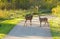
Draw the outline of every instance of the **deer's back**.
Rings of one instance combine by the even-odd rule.
[[[38,19],[42,22],[43,21],[44,22],[45,20],[45,22],[49,20],[46,18],[40,18]]]

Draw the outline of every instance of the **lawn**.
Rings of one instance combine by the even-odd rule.
[[[4,38],[13,28],[15,25],[23,20],[22,18],[18,18],[18,20],[16,17],[15,19],[7,20],[2,21],[0,24],[0,39]]]
[[[50,26],[53,39],[60,39],[60,18],[54,18],[50,20]]]

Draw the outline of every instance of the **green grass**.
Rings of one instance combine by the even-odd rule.
[[[60,18],[54,18],[56,19],[51,19],[50,22],[50,26],[53,39],[60,39]]]
[[[11,31],[13,27],[19,22],[23,20],[24,19],[20,18],[18,19],[6,20],[2,21],[0,24],[1,28],[0,26],[0,39],[4,38],[10,31],[10,29]]]

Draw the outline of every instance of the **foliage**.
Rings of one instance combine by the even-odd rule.
[[[27,13],[26,10],[8,10],[10,11],[4,10],[0,10],[0,20],[5,19],[10,19],[23,17],[23,15],[25,15]]]
[[[12,9],[28,9],[32,6],[37,6],[35,5],[40,6],[41,9],[50,9],[51,10],[54,6],[55,8],[58,2],[58,5],[60,1],[58,0],[0,0],[0,9],[9,9],[7,10]]]
[[[58,6],[52,9],[52,14],[56,15],[56,16],[60,17],[60,6]]]
[[[50,26],[53,39],[60,39],[60,18],[56,17],[58,18],[54,18],[49,21],[50,22]]]

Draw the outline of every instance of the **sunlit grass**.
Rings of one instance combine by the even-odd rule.
[[[1,39],[6,36],[15,25],[22,20],[23,20],[23,14],[25,14],[25,11],[23,10],[0,10],[0,39]],[[12,16],[14,19],[11,19]],[[10,15],[13,14],[13,16]],[[5,20],[8,19],[10,20]]]
[[[60,39],[60,18],[54,18],[56,19],[51,19],[50,22],[50,26],[53,39]]]
[[[17,23],[22,21],[24,19],[20,18],[19,19],[15,19],[2,21],[0,24],[1,25],[0,30],[0,39],[4,38],[10,31]]]

